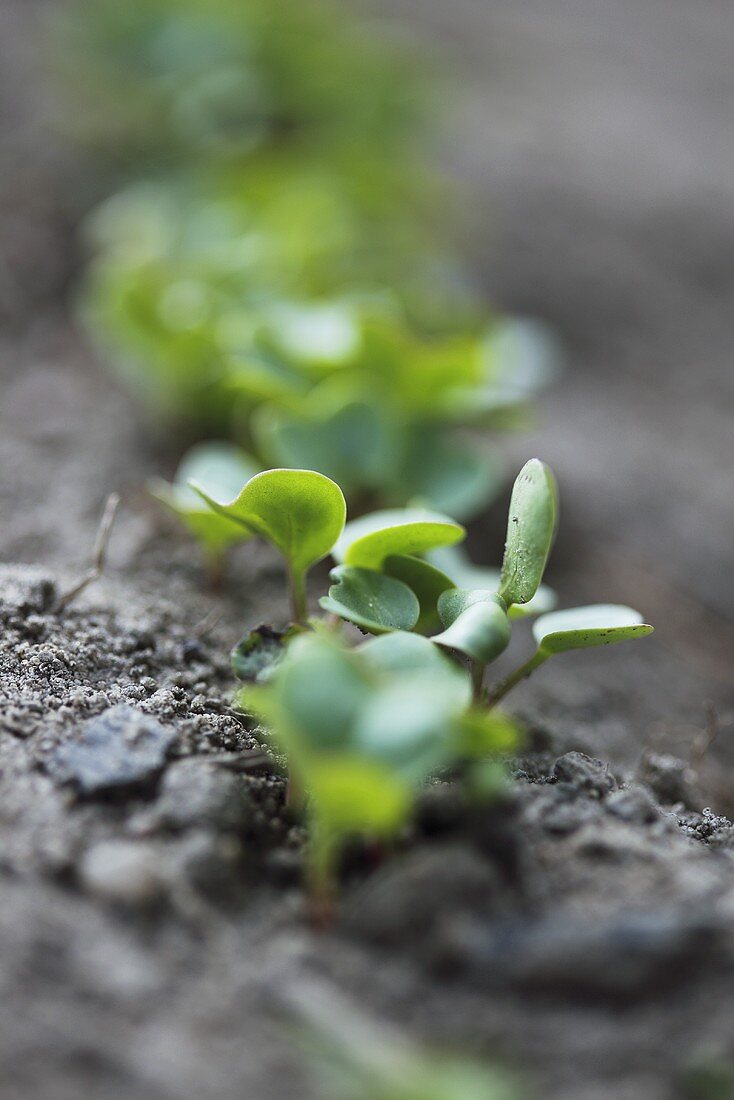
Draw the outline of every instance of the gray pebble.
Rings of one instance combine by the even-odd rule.
[[[124,704],[109,709],[99,716],[88,721],[79,737],[57,746],[46,761],[46,768],[56,781],[71,784],[82,795],[93,795],[140,786],[154,780],[163,768],[167,753],[176,736],[175,732],[162,726],[157,720]]]

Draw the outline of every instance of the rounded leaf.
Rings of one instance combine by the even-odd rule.
[[[332,552],[337,561],[366,568],[380,569],[386,558],[392,555],[411,555],[422,554],[434,548],[452,545],[462,540],[466,533],[463,527],[442,514],[416,509],[392,509],[373,513],[348,523]]]
[[[357,651],[362,659],[362,663],[385,679],[400,679],[422,677],[434,684],[440,684],[444,693],[450,693],[458,710],[462,710],[470,704],[472,692],[470,679],[466,669],[436,647],[432,641],[420,635],[402,632],[394,632],[365,642]]]
[[[506,604],[527,604],[535,594],[541,582],[555,534],[557,513],[557,491],[551,470],[538,459],[530,459],[520,472],[514,484],[510,503],[506,541],[499,592]]]
[[[192,487],[216,513],[236,521],[252,532],[261,536],[281,552],[296,573],[302,573],[328,554],[343,531],[346,515],[346,505],[340,487],[324,475],[308,470],[275,469],[263,472],[250,479],[235,499],[228,503],[216,500],[199,484],[192,482]]]
[[[429,561],[446,573],[457,586],[472,590],[486,590],[497,593],[500,587],[500,570],[476,565],[470,560],[463,547],[455,546],[436,550],[429,555]],[[541,584],[530,601],[525,604],[511,604],[508,608],[508,618],[512,620],[530,617],[552,611],[557,606],[557,596],[554,590],[547,585]]]
[[[506,613],[494,594],[486,592],[463,593],[464,599],[455,596],[455,590],[443,594],[439,603],[442,619],[450,622],[445,630],[432,639],[436,644],[459,651],[484,666],[496,658],[509,644],[511,629]]]
[[[187,483],[193,478],[215,497],[228,497],[237,493],[242,484],[258,472],[258,467],[252,456],[226,441],[194,445],[184,456],[171,483],[159,478],[150,479],[147,486],[150,494],[173,512],[202,544],[212,551],[222,550],[229,545],[252,537],[251,533],[227,517],[215,514],[194,490]]]
[[[312,760],[308,769],[307,780],[314,811],[326,829],[338,835],[353,832],[368,832],[375,835],[388,836],[402,825],[409,813],[412,800],[409,786],[390,766],[363,756],[340,754],[325,756]]]
[[[330,587],[328,596],[320,598],[320,606],[325,610],[339,616],[372,634],[379,634],[396,630],[410,631],[417,622],[420,610],[419,601],[411,589],[401,581],[372,570],[348,566],[339,566],[332,570],[330,576],[336,582]]]
[[[420,615],[413,629],[426,635],[439,628],[440,622],[437,605],[439,598],[443,592],[454,587],[454,582],[438,568],[425,560],[409,555],[391,555],[383,562],[383,569],[386,574],[407,584],[417,597],[420,607]]]
[[[372,690],[370,679],[359,666],[354,654],[329,639],[312,634],[293,639],[275,674],[265,687],[254,689],[247,697],[254,700],[254,709],[272,723],[274,734],[281,748],[300,757],[315,752],[349,751],[357,716],[370,697]]]
[[[653,632],[653,627],[644,623],[643,618],[636,610],[620,605],[592,605],[549,613],[541,617],[533,624],[533,633],[540,651],[548,655],[564,652],[570,650],[613,644],[646,636]]]
[[[452,588],[441,595],[438,601],[438,610],[441,622],[445,628],[451,626],[461,614],[471,606],[481,603],[492,603],[500,607],[502,611],[506,611],[504,603],[494,589],[474,589]]]
[[[360,753],[388,764],[409,782],[420,783],[449,756],[448,728],[458,717],[456,700],[452,692],[446,691],[440,682],[432,683],[421,676],[415,679],[397,680],[374,693],[358,717],[355,734],[355,745]]]

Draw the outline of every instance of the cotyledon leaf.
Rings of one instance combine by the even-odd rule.
[[[344,529],[346,506],[341,489],[330,479],[312,470],[272,469],[259,474],[249,480],[233,500],[226,502],[214,499],[200,484],[191,481],[191,486],[216,513],[233,520],[274,545],[284,556],[295,573],[302,573],[329,553]]]
[[[321,598],[319,602],[323,609],[351,622],[372,634],[379,634],[395,630],[411,630],[417,622],[420,610],[419,600],[412,590],[401,581],[373,570],[350,566],[338,566],[331,571],[330,576],[333,581],[327,596]]]
[[[485,665],[496,658],[509,644],[511,629],[504,606],[496,594],[488,591],[469,591],[452,589],[443,593],[439,601],[439,612],[445,625],[444,631],[434,636],[433,641],[437,644],[463,653],[479,665]]]
[[[577,649],[613,644],[646,636],[653,632],[653,627],[645,623],[641,614],[631,608],[620,605],[592,605],[558,611],[540,617],[533,625],[533,633],[540,651],[549,655]]]
[[[178,467],[171,483],[161,478],[150,479],[146,485],[150,494],[171,510],[210,551],[215,552],[229,545],[252,537],[252,533],[229,518],[216,514],[188,484],[190,479],[196,480],[211,496],[226,498],[237,493],[242,484],[258,472],[258,465],[251,456],[234,445],[223,441],[195,445],[184,456]]]
[[[523,467],[514,484],[509,508],[507,536],[501,575],[499,593],[507,604],[527,604],[535,594],[541,582],[555,534],[557,517],[557,491],[551,470],[538,459],[531,459]]]
[[[413,628],[419,633],[428,634],[440,628],[440,622],[437,605],[439,598],[444,591],[454,587],[454,583],[448,576],[435,566],[424,560],[411,555],[390,555],[383,563],[383,569],[386,574],[407,584],[417,597],[420,607],[420,615]]]
[[[394,555],[419,555],[438,547],[452,545],[462,540],[466,533],[463,527],[444,515],[419,509],[390,509],[370,514],[348,523],[333,550],[335,559],[346,564],[380,570],[386,558]]]

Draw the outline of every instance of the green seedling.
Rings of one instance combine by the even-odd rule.
[[[468,660],[476,700],[481,700],[487,666],[507,648],[511,635],[511,621],[552,607],[553,595],[541,582],[557,527],[557,490],[552,473],[541,461],[531,458],[515,480],[510,502],[506,543],[501,571],[479,570],[469,564],[455,545],[463,536],[465,530],[444,516],[405,510],[374,513],[348,524],[333,553],[343,564],[331,573],[335,582],[320,606],[372,634],[407,629],[430,635],[434,643]],[[633,611],[595,608],[542,616],[533,627],[540,647],[534,657],[502,684],[493,698],[499,699],[556,651],[638,638],[652,631]],[[485,582],[483,587],[461,587],[454,583],[451,574]],[[609,610],[610,623],[604,622],[604,611]],[[436,561],[446,565],[447,573],[437,567]],[[590,629],[582,630],[587,615]]]
[[[501,581],[501,570],[475,565],[471,560],[463,547],[458,545],[433,551],[427,555],[428,561],[443,572],[455,586],[470,590],[483,590],[498,593]],[[508,617],[512,620],[525,618],[553,611],[557,604],[557,595],[548,585],[541,583],[532,599],[525,604],[512,604],[508,609]]]
[[[317,909],[327,912],[333,892],[335,869],[344,839],[356,833],[387,840],[397,834],[409,818],[417,789],[438,769],[470,760],[477,792],[495,788],[498,774],[491,760],[513,748],[518,738],[514,724],[492,708],[509,690],[555,653],[637,639],[652,632],[638,613],[628,608],[605,605],[544,614],[533,623],[537,652],[487,698],[483,688],[487,668],[510,643],[512,608],[538,605],[543,573],[556,530],[557,492],[551,472],[535,458],[523,466],[512,491],[502,570],[471,573],[494,582],[492,587],[462,588],[425,556],[454,547],[465,529],[444,515],[414,509],[381,511],[344,525],[344,503],[337,485],[310,471],[275,470],[255,476],[229,506],[211,502],[215,510],[265,536],[284,553],[294,574],[330,551],[337,560],[329,593],[319,603],[325,612],[376,636],[352,649],[338,633],[314,622],[281,635],[259,627],[233,653],[234,670],[246,685],[237,702],[265,719],[279,748],[287,755],[295,789],[306,793],[312,826],[308,874]]]
[[[327,910],[333,894],[334,870],[344,840],[358,833],[389,840],[407,822],[416,792],[430,774],[480,742],[485,750],[496,727],[499,745],[508,733],[501,720],[476,721],[482,733],[470,729],[471,686],[467,672],[424,637],[398,632],[373,639],[352,651],[336,638],[317,633],[296,638],[291,644],[266,685],[248,689],[247,706],[266,720],[279,747],[286,753],[296,785],[309,793],[309,812],[312,824],[308,874],[312,896],[319,911]]]
[[[421,504],[463,519],[477,513],[502,488],[504,463],[484,443],[485,430],[517,427],[534,395],[553,378],[558,351],[538,323],[488,314],[452,255],[444,189],[432,170],[421,121],[430,119],[428,83],[405,46],[336,0],[125,0],[70,0],[52,34],[75,107],[65,115],[76,137],[95,150],[128,184],[101,204],[85,222],[91,256],[81,297],[82,319],[104,355],[141,395],[152,425],[241,440],[261,467],[315,469],[336,481],[357,509]]]
[[[227,499],[236,494],[241,486],[258,472],[257,464],[249,455],[233,445],[225,442],[198,444],[190,449],[181,461],[171,483],[159,478],[149,480],[147,487],[152,496],[173,512],[201,545],[213,574],[218,573],[224,551],[233,544],[251,537],[251,533],[228,518],[214,512],[188,484],[193,480],[212,496],[218,499]]]
[[[306,617],[306,576],[310,568],[330,552],[343,530],[346,517],[346,505],[340,488],[328,478],[313,471],[276,469],[263,472],[250,479],[235,498],[228,502],[216,499],[193,480],[190,485],[215,514],[235,524],[248,533],[262,537],[279,551],[285,560],[291,594],[293,615],[296,621],[303,622]]]
[[[653,627],[644,623],[642,616],[633,609],[618,605],[593,605],[550,613],[537,619],[533,626],[533,632],[537,647],[535,654],[494,690],[491,699],[494,704],[505,696],[512,688],[552,656],[567,651],[615,644],[644,637],[653,632]]]
[[[466,533],[462,526],[444,515],[417,509],[397,509],[376,512],[351,522],[345,528],[333,551],[333,555],[337,561],[349,566],[380,570],[386,559],[395,555],[420,555],[439,547],[450,546],[462,540]]]

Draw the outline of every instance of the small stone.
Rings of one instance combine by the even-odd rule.
[[[609,773],[607,765],[602,761],[592,758],[581,752],[575,751],[565,754],[557,759],[552,773],[558,783],[568,784],[578,791],[592,793],[599,797],[603,797],[616,787],[615,781]]]
[[[550,797],[546,800],[538,802],[536,807],[528,814],[528,821],[536,820],[546,832],[557,835],[569,835],[600,816],[601,808],[597,799],[560,798]]]
[[[157,828],[180,830],[203,826],[222,832],[240,832],[248,825],[252,817],[252,802],[242,778],[226,769],[194,757],[173,763],[167,770],[162,782],[159,798],[151,809],[140,816],[137,824],[146,831]]]
[[[158,900],[164,892],[164,884],[155,855],[148,847],[137,843],[121,840],[108,840],[95,845],[84,854],[79,869],[80,880],[85,889],[108,902],[135,907],[145,907]]]
[[[651,824],[660,818],[660,811],[650,794],[643,787],[632,787],[611,792],[606,804],[609,811],[615,816],[625,821],[636,824]]]
[[[640,770],[640,777],[648,786],[663,805],[682,804],[689,809],[698,809],[702,803],[695,786],[696,775],[686,762],[670,754],[648,753],[643,759]]]
[[[416,945],[429,949],[432,931],[456,913],[467,910],[487,916],[506,906],[507,890],[494,866],[460,844],[436,844],[427,849],[421,849],[387,864],[367,881],[344,912],[344,924],[347,929],[372,942],[401,945],[407,938]]]
[[[122,790],[147,784],[155,780],[163,768],[167,753],[176,736],[174,731],[166,728],[153,718],[124,704],[111,708],[88,722],[77,740],[66,742],[56,747],[46,762],[46,768],[57,782],[71,784],[82,795],[93,795]]]

